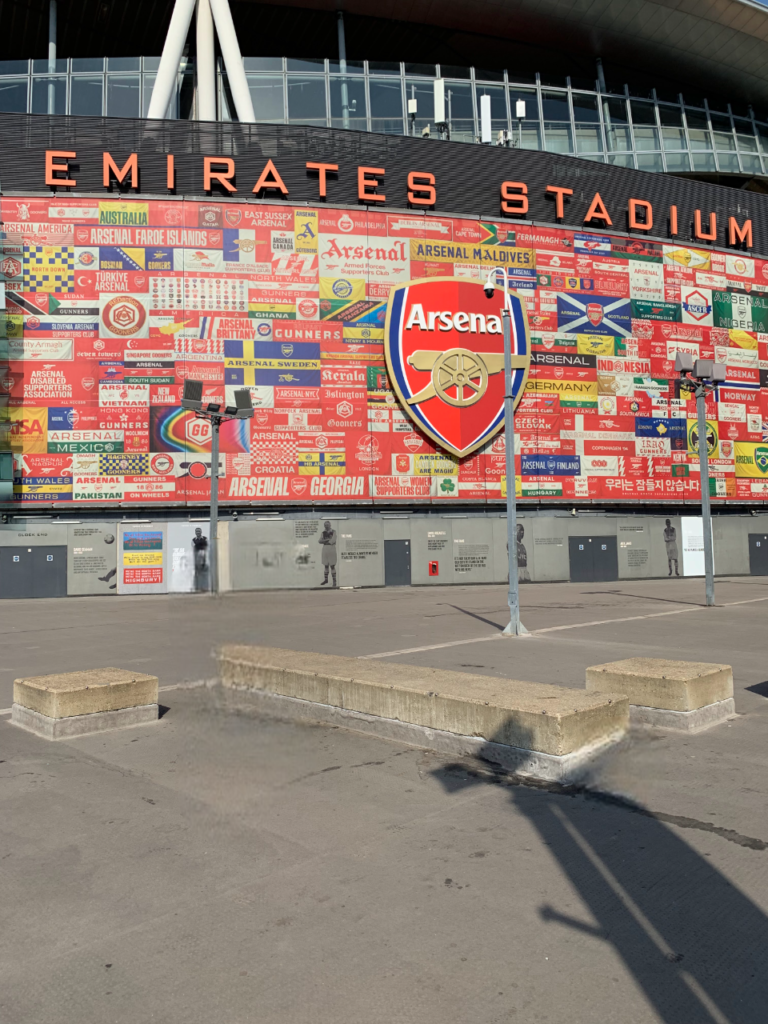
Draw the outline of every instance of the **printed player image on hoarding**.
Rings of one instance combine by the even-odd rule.
[[[499,297],[489,302],[481,289],[491,267],[503,267],[509,275],[515,360],[517,489],[522,502],[672,502],[700,498],[695,405],[673,371],[677,352],[725,363],[728,380],[706,399],[712,499],[760,503],[768,499],[768,261],[674,243],[633,244],[611,234],[451,218],[256,203],[120,200],[121,217],[114,218],[115,199],[82,198],[62,219],[53,198],[3,198],[4,331],[0,370],[0,450],[12,454],[15,503],[78,506],[201,504],[210,496],[211,427],[180,407],[185,379],[202,380],[204,401],[232,404],[235,389],[250,389],[255,417],[222,427],[219,463],[220,499],[225,504],[291,503],[500,502],[504,499],[503,358]],[[144,585],[162,572],[153,547],[120,547],[121,585]],[[189,552],[186,587],[203,586]]]

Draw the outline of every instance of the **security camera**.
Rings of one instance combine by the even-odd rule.
[[[487,298],[489,299],[493,298],[495,291],[495,285],[487,283],[484,287],[484,292]]]
[[[490,271],[483,287],[485,295],[489,299],[493,298],[496,290],[495,284],[496,272],[496,267]]]

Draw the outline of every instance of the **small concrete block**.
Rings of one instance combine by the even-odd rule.
[[[631,705],[681,712],[689,712],[733,698],[733,673],[730,665],[647,658],[634,658],[586,668],[586,690],[605,691],[626,694]]]
[[[84,671],[18,679],[14,681],[14,703],[25,707],[51,719],[58,719],[113,711],[152,704],[156,705],[158,701],[158,677],[151,676],[115,668],[104,668]]]
[[[630,705],[630,725],[641,726],[673,730],[689,733],[700,732],[735,717],[735,703],[732,697],[728,699],[707,705],[697,709],[683,712],[635,705]]]
[[[11,723],[43,738],[51,740],[68,739],[92,733],[150,723],[159,719],[159,708],[157,703],[58,718],[49,717],[15,702],[12,706]]]

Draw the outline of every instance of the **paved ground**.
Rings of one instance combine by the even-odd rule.
[[[551,1024],[764,1024],[768,1002],[768,751],[768,669],[763,660],[768,580],[718,581],[718,609],[701,609],[701,581],[532,586],[523,589],[524,622],[538,633],[522,641],[487,639],[504,620],[504,588],[228,595],[220,600],[177,597],[3,602],[1,665],[6,707],[13,676],[113,663],[157,671],[164,685],[212,676],[209,651],[218,641],[241,640],[363,656],[428,647],[391,658],[579,686],[585,666],[638,652],[732,662],[740,717],[692,739],[664,733],[641,733],[596,765],[587,793],[567,794],[517,785],[485,768],[354,733],[221,712],[207,687],[163,691],[168,713],[155,725],[52,745],[15,729],[0,717],[0,868],[4,928],[0,932],[0,1020],[16,1024],[130,1024],[153,1021],[192,1024],[412,1024],[510,1024],[533,1021]]]

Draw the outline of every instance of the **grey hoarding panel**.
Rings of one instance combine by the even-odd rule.
[[[748,533],[765,527],[766,517],[718,516],[713,518],[713,541],[717,573],[721,575],[740,574],[750,574]],[[763,521],[760,526],[756,527],[759,518]]]
[[[619,579],[632,579],[645,578],[655,575],[660,575],[660,571],[652,572],[652,537],[654,524],[653,520],[637,517],[616,520]]]
[[[94,595],[114,596],[117,591],[117,545],[118,523],[107,523],[103,524],[83,525],[67,524],[67,592],[69,596]]]
[[[384,539],[394,539],[411,540],[411,524],[412,520],[410,516],[401,518],[397,517],[386,517],[381,520]]]
[[[411,525],[411,576],[413,584],[450,584],[455,582],[454,575],[452,520],[445,520],[435,517],[413,518]],[[431,563],[433,571],[429,572]]]
[[[67,545],[67,526],[63,524],[48,524],[38,526],[31,522],[21,525],[0,525],[0,546],[34,546],[38,545],[49,546]]]
[[[338,581],[340,586],[384,586],[383,532],[381,521],[369,519],[351,519],[345,522],[332,523],[338,533]]]
[[[329,548],[333,545],[320,545],[319,540],[323,532],[323,520],[301,520],[288,521],[264,521],[231,523],[229,537],[231,584],[233,591],[266,588],[311,588],[321,584],[324,576],[322,547]],[[333,552],[328,552],[326,559],[333,558]]]
[[[560,517],[543,516],[533,519],[527,518],[524,522],[525,532],[522,543],[526,546],[529,571],[532,581],[540,582],[568,580],[570,576],[568,544],[569,521]]]
[[[484,518],[450,519],[452,530],[453,572],[453,582],[457,584],[466,583],[487,583],[494,582],[494,562],[493,527],[490,520]]]
[[[119,524],[117,563],[118,594],[166,593],[168,588],[167,535],[168,524],[164,522],[148,523],[133,523],[128,522]]]

